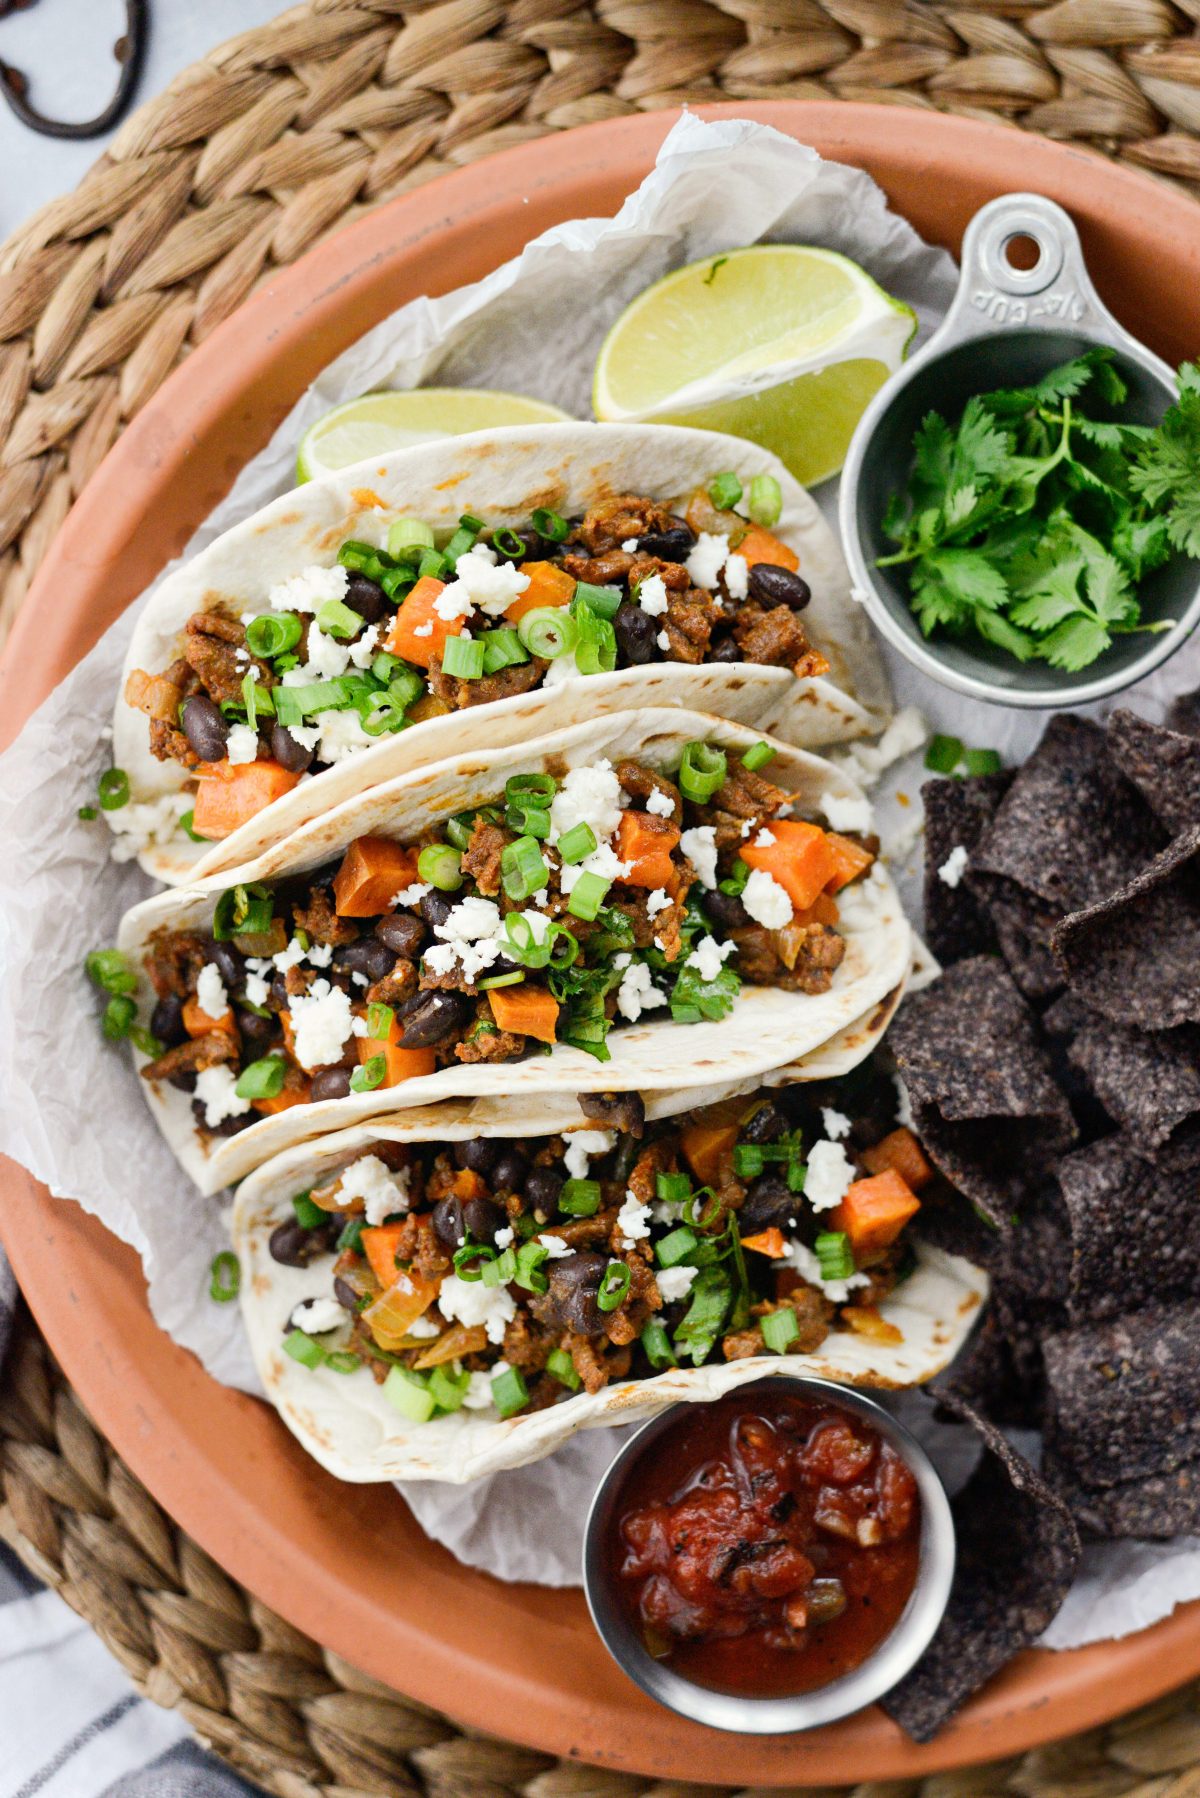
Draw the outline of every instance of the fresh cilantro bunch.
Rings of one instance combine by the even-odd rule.
[[[999,390],[970,398],[955,428],[936,412],[928,414],[914,438],[914,464],[906,491],[894,493],[883,519],[884,532],[898,547],[877,565],[907,566],[912,607],[926,637],[940,628],[960,636],[972,631],[1023,661],[1039,659],[1073,673],[1093,663],[1120,634],[1170,629],[1170,622],[1143,623],[1136,591],[1141,580],[1177,550],[1200,559],[1200,367],[1188,363],[1178,372],[1179,398],[1156,427],[1125,423],[1112,416],[1128,396],[1109,349],[1097,347],[1055,369],[1032,386]]]

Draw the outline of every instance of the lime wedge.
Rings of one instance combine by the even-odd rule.
[[[385,391],[364,395],[332,409],[307,430],[300,444],[297,467],[300,482],[400,449],[439,438],[504,426],[569,421],[569,415],[552,405],[518,394],[483,389],[427,388],[404,391]]]
[[[860,266],[835,252],[813,247],[781,244],[748,247],[673,271],[639,295],[613,324],[601,348],[594,374],[593,407],[601,421],[651,420],[719,430],[757,442],[777,454],[801,482],[810,484],[838,472],[857,421],[882,382],[899,366],[917,326],[913,309],[889,296]]]

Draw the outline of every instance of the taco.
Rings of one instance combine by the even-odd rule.
[[[855,1385],[904,1388],[935,1376],[965,1339],[986,1295],[987,1277],[971,1264],[919,1241],[922,1196],[938,1179],[913,1133],[897,1123],[897,1087],[870,1059],[843,1078],[765,1091],[655,1120],[636,1092],[594,1097],[565,1131],[551,1108],[441,1104],[389,1117],[288,1150],[242,1184],[232,1215],[243,1311],[255,1360],[267,1393],[299,1440],[333,1474],[354,1481],[433,1478],[462,1482],[542,1457],[580,1429],[641,1420],[676,1400],[707,1400],[768,1372],[807,1373]]]
[[[887,689],[834,539],[811,498],[766,451],[735,439],[672,427],[579,425],[519,428],[422,445],[299,488],[234,528],[167,577],[148,602],[132,637],[114,720],[114,762],[129,778],[130,803],[104,813],[118,834],[115,849],[169,883],[239,865],[358,791],[475,746],[505,747],[590,715],[670,702],[751,722],[801,747],[817,747],[880,727],[886,717]]]
[[[608,716],[498,752],[462,756],[370,790],[235,872],[144,901],[122,921],[119,950],[138,965],[153,1039],[136,1032],[144,1086],[158,1121],[187,1170],[210,1192],[302,1138],[436,1098],[631,1088],[649,1092],[731,1085],[805,1055],[890,1004],[909,972],[913,939],[890,879],[877,861],[869,804],[847,775],[809,753],[759,738],[747,727],[670,708]]]

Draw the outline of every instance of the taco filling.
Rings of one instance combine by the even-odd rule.
[[[455,1062],[507,1062],[566,1043],[606,1061],[608,1031],[660,1007],[680,1025],[729,1014],[743,982],[812,995],[828,992],[847,949],[838,928],[840,895],[871,870],[878,841],[826,828],[870,825],[866,802],[822,795],[823,824],[801,817],[796,800],[762,773],[775,752],[761,741],[738,756],[703,741],[687,742],[672,779],[635,759],[601,759],[564,771],[515,774],[497,803],[452,817],[410,842],[365,835],[351,842],[339,862],[279,882],[231,886],[217,901],[210,932],[162,928],[151,937],[144,963],[158,1000],[151,1021],[154,1057],[141,1073],[191,1092],[199,1130],[228,1136],[264,1113],[393,1085]]]
[[[896,1121],[897,1086],[872,1062],[842,1080],[764,1092],[647,1125],[638,1094],[583,1095],[579,1102],[596,1127],[535,1140],[481,1137],[451,1144],[376,1142],[320,1186],[293,1196],[293,1215],[273,1228],[268,1251],[282,1265],[313,1268],[313,1295],[292,1309],[282,1347],[301,1364],[349,1373],[365,1366],[405,1417],[420,1422],[462,1408],[493,1408],[506,1417],[670,1367],[815,1351],[835,1329],[898,1343],[902,1334],[878,1309],[914,1265],[906,1230],[934,1173],[913,1133]]]
[[[575,520],[538,508],[522,529],[494,528],[468,513],[439,548],[430,525],[404,516],[387,528],[385,548],[355,540],[342,543],[333,567],[314,565],[271,589],[266,611],[238,613],[232,602],[197,611],[186,621],[181,655],[163,670],[133,669],[126,682],[125,701],[149,717],[151,754],[182,766],[195,780],[194,807],[184,820],[195,839],[223,839],[306,778],[428,718],[520,695],[567,678],[658,662],[749,662],[790,668],[802,678],[825,674],[830,664],[810,643],[800,616],[811,595],[794,552],[765,527],[778,518],[783,498],[772,476],[757,476],[745,501],[737,476],[724,473],[693,495],[682,518],[651,498],[628,494],[604,500]]]

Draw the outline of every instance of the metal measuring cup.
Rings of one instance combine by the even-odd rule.
[[[972,394],[1033,383],[1057,365],[1099,343],[1111,347],[1130,394],[1121,416],[1135,423],[1156,424],[1177,395],[1174,374],[1168,365],[1125,330],[1101,302],[1088,274],[1077,230],[1065,210],[1044,196],[1016,193],[993,200],[976,214],[965,233],[959,286],[946,318],[931,340],[880,389],[857,426],[844,466],[839,503],[841,533],[856,595],[887,640],[928,676],[974,698],[1024,708],[1062,707],[1095,701],[1140,679],[1183,644],[1200,618],[1200,575],[1194,562],[1178,554],[1138,587],[1145,622],[1176,621],[1168,632],[1119,637],[1091,668],[1076,676],[1041,662],[1024,663],[978,637],[924,636],[911,609],[904,568],[878,568],[876,560],[894,548],[881,529],[888,498],[906,482],[916,428],[930,409],[954,420]],[[1022,240],[1037,251],[1029,267],[1017,267],[1009,253]]]

